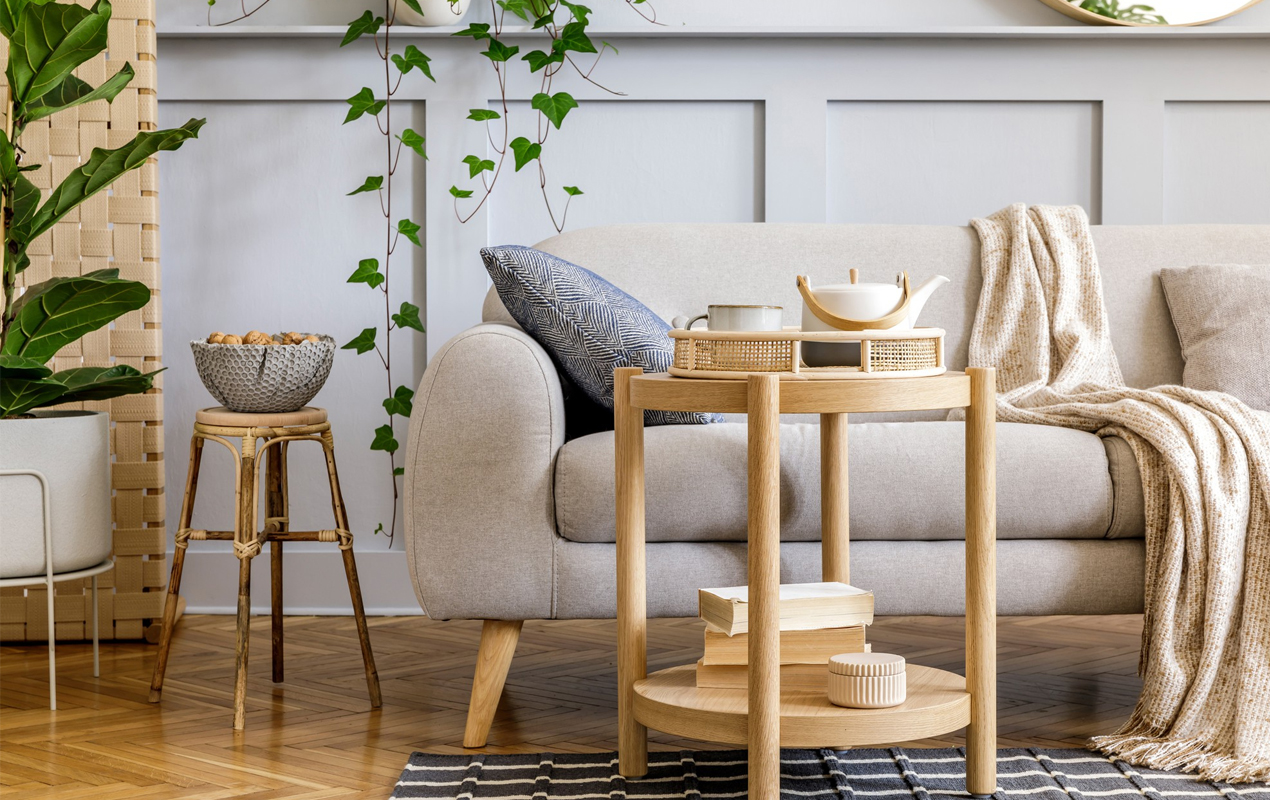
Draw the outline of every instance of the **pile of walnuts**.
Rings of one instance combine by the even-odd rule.
[[[296,345],[308,343],[316,343],[320,341],[318,336],[310,334],[302,334],[294,331],[284,334],[273,336],[257,330],[252,330],[241,337],[235,334],[226,334],[218,331],[211,334],[206,341],[210,344],[240,345],[244,344],[273,346],[286,345]]]

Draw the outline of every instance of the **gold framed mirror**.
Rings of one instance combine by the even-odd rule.
[[[1047,5],[1074,19],[1093,25],[1112,25],[1138,27],[1179,27],[1203,25],[1235,15],[1262,1],[1260,0],[1040,0]]]

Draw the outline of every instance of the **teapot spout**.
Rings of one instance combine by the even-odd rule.
[[[936,275],[923,282],[916,290],[912,292],[909,301],[909,311],[906,324],[910,327],[916,327],[918,318],[926,302],[934,291],[941,286],[950,282],[950,278],[940,275]]]

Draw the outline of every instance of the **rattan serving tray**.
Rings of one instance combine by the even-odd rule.
[[[744,379],[753,373],[778,373],[782,379],[801,380],[812,379],[829,380],[935,376],[946,372],[943,354],[944,329],[926,328],[854,331],[804,332],[797,328],[788,328],[780,332],[731,332],[673,329],[669,333],[675,345],[673,365],[668,370],[671,375],[688,378],[719,379]],[[858,344],[859,366],[806,366],[802,356],[802,342],[833,344]]]

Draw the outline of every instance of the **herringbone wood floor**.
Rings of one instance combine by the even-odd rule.
[[[286,683],[270,683],[268,618],[254,619],[247,730],[236,736],[231,728],[235,628],[232,617],[185,617],[178,627],[162,705],[146,702],[156,648],[141,644],[102,644],[100,679],[92,679],[89,645],[59,645],[59,711],[47,711],[47,664],[43,646],[0,647],[0,784],[5,800],[52,799],[130,800],[242,798],[249,800],[387,797],[410,751],[459,752],[480,622],[439,622],[418,618],[372,619],[371,634],[383,686],[384,708],[370,712],[353,624],[346,618],[287,618]],[[1004,618],[999,622],[1001,746],[1079,746],[1089,735],[1112,730],[1131,710],[1139,685],[1136,674],[1141,617]],[[527,622],[490,740],[492,752],[613,750],[615,746],[615,627],[612,621]],[[880,618],[868,634],[876,649],[901,653],[918,663],[955,669],[961,664],[963,627],[960,618]],[[699,657],[701,623],[695,620],[654,620],[650,632],[650,669],[690,662]],[[709,747],[653,734],[653,748]],[[961,744],[955,735],[925,745]]]

